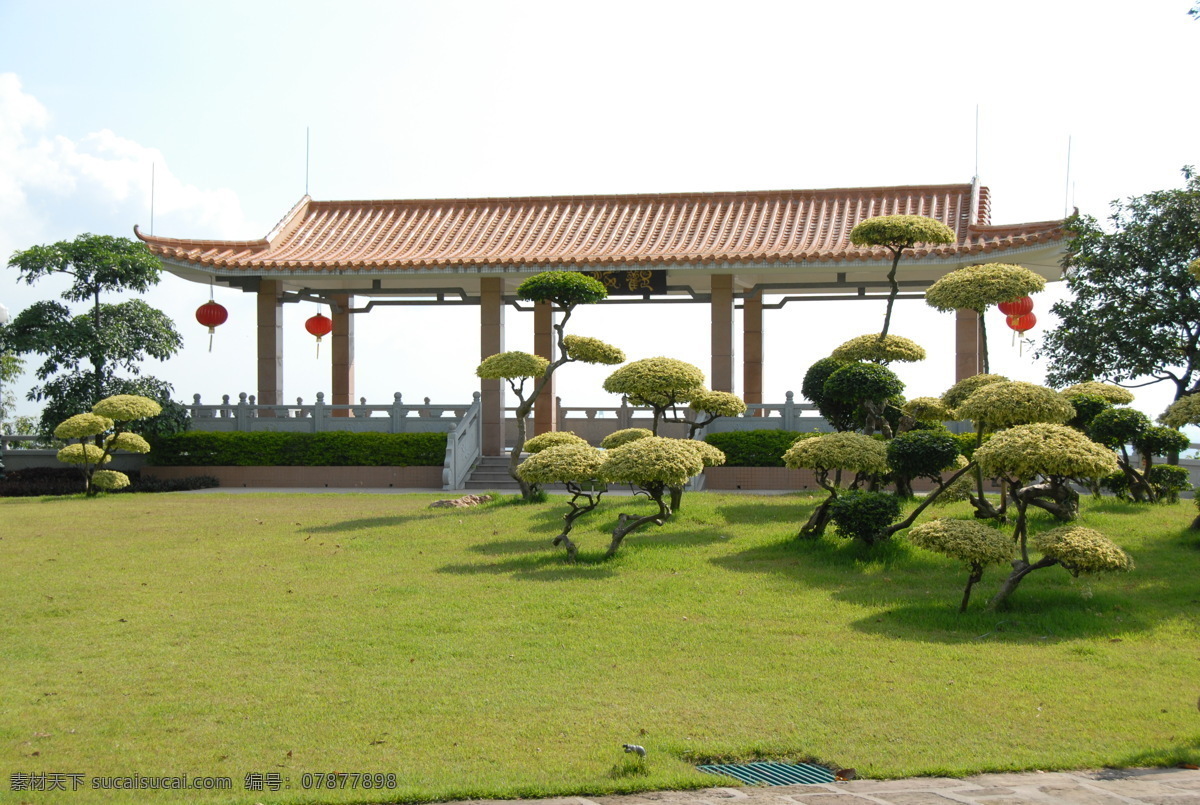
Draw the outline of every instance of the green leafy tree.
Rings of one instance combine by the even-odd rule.
[[[969,575],[959,610],[961,614],[968,608],[972,587],[981,580],[986,566],[994,564],[1003,564],[1011,561],[1014,551],[1013,541],[1000,530],[973,520],[951,519],[937,519],[913,527],[908,533],[909,540],[918,547],[937,552],[962,562],[968,567]]]
[[[878,337],[881,342],[887,337],[894,303],[900,287],[896,278],[898,266],[903,252],[921,243],[935,245],[955,243],[956,237],[955,232],[943,223],[927,217],[910,215],[890,215],[868,219],[855,226],[850,235],[851,242],[858,246],[880,246],[889,250],[894,258],[887,277],[890,287],[883,327]]]
[[[837,432],[797,440],[783,455],[785,466],[795,469],[809,469],[813,471],[816,482],[829,493],[813,512],[797,536],[803,538],[818,538],[822,536],[830,520],[832,505],[840,494],[858,489],[861,484],[872,481],[887,469],[887,453],[883,443],[868,436],[852,432]],[[843,472],[854,474],[847,487],[843,488]]]
[[[18,279],[31,285],[46,277],[61,275],[71,278],[70,287],[60,295],[68,303],[88,303],[87,312],[77,314],[61,302],[45,300],[35,303],[15,316],[3,335],[5,347],[16,355],[37,354],[44,359],[34,372],[41,384],[29,390],[28,399],[47,402],[41,423],[44,434],[72,414],[84,412],[103,398],[136,390],[152,391],[157,399],[169,399],[170,385],[150,377],[130,379],[119,374],[139,375],[141,362],[149,357],[165,361],[181,348],[182,340],[169,317],[137,298],[109,304],[101,301],[103,295],[143,293],[159,282],[161,266],[144,246],[124,238],[86,234],[71,240],[15,252],[7,266],[18,271]],[[130,387],[132,380],[141,380],[143,385]]]
[[[1061,319],[1060,326],[1045,335],[1037,356],[1049,358],[1048,381],[1053,387],[1101,378],[1126,385],[1173,384],[1175,400],[1200,391],[1200,282],[1188,267],[1200,254],[1200,179],[1190,167],[1184,169],[1184,188],[1158,191],[1112,204],[1107,229],[1091,216],[1075,215],[1066,222],[1072,234],[1067,244],[1066,281],[1073,297],[1056,303],[1051,310]]]
[[[556,434],[544,434],[525,444],[535,443],[535,448],[545,443],[547,447],[536,451],[518,467],[518,473],[528,483],[540,485],[563,482],[571,495],[569,512],[563,516],[564,524],[562,532],[554,538],[552,545],[564,545],[569,561],[575,561],[578,548],[569,536],[575,522],[580,517],[596,508],[606,487],[593,482],[599,477],[601,467],[605,460],[604,453],[577,437],[572,440],[553,440],[544,438]]]

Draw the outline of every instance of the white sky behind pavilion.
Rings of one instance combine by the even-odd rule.
[[[592,2],[110,2],[3,0],[0,4],[0,255],[89,232],[131,236],[134,223],[150,228],[151,165],[156,168],[153,232],[167,237],[261,238],[305,191],[305,127],[311,127],[310,193],[317,199],[370,199],[786,189],[969,182],[975,172],[977,104],[979,177],[992,191],[994,224],[1061,218],[1067,204],[1104,219],[1110,200],[1181,185],[1180,167],[1200,163],[1200,111],[1193,99],[1200,26],[1186,15],[1191,0],[1120,2],[714,2],[657,0]],[[356,395],[383,404],[399,390],[407,401],[464,402],[477,386],[478,307],[404,307],[357,317]],[[255,391],[253,296],[217,288],[231,316],[208,353],[208,333],[192,317],[209,289],[168,275],[146,300],[173,316],[186,344],[176,359],[143,369],[174,384],[179,400]],[[805,369],[847,337],[879,330],[883,302],[792,303],[766,315],[765,399],[772,402],[799,388]],[[605,338],[636,358],[667,354],[710,368],[707,305],[624,305],[578,312],[571,331]],[[938,394],[953,382],[953,316],[902,300],[891,329],[927,346],[927,362],[896,367],[911,396]],[[330,385],[328,341],[318,360],[303,324],[314,306],[286,305],[285,397],[311,399]],[[989,314],[993,371],[1040,382],[1045,368],[1015,347],[1001,315]],[[558,377],[564,405],[616,405],[599,387],[608,369],[569,366]],[[17,285],[15,269],[0,269],[0,301],[14,314],[40,298],[56,298],[61,284]],[[507,349],[532,349],[532,316],[507,310]],[[1138,406],[1155,417],[1173,396],[1162,384],[1139,391]],[[1035,299],[1039,334],[1054,324],[1048,306],[1065,291],[1057,284]],[[18,413],[36,414],[39,406],[22,398],[34,380],[31,372],[17,382]],[[1067,182],[1067,139],[1072,136],[1071,183]]]

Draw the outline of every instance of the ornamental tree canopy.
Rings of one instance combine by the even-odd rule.
[[[632,362],[611,373],[602,385],[605,391],[628,396],[635,404],[666,405],[689,401],[693,393],[703,389],[705,373],[697,367],[681,360],[664,357],[655,357]]]
[[[1134,394],[1127,389],[1113,384],[1094,381],[1087,381],[1072,385],[1060,390],[1061,395],[1069,398],[1074,395],[1081,394],[1092,394],[1100,397],[1114,405],[1128,405],[1134,401]]]
[[[1118,472],[1118,463],[1114,453],[1066,425],[1045,423],[1016,426],[995,434],[991,439],[975,450],[973,457],[987,475],[1025,480],[1041,475],[1078,478],[1099,478]]]
[[[911,215],[889,215],[867,219],[856,225],[850,235],[851,242],[857,246],[881,246],[896,250],[910,248],[919,243],[938,245],[953,243],[956,239],[954,231],[944,224],[928,217]]]
[[[604,437],[601,443],[601,447],[605,449],[612,449],[627,443],[638,439],[650,437],[654,435],[650,429],[642,428],[629,428],[616,431]]]
[[[1046,556],[1057,560],[1073,575],[1128,571],[1133,569],[1134,563],[1127,553],[1098,531],[1080,526],[1065,526],[1037,534],[1033,539],[1034,547]]]
[[[489,356],[477,368],[476,373],[478,377],[485,379],[511,379],[540,377],[549,365],[549,361],[544,358],[521,351],[511,351]]]
[[[522,462],[517,471],[526,482],[533,484],[540,484],[582,482],[596,478],[605,459],[605,454],[580,439],[579,442],[565,443],[551,446],[532,455]]]
[[[957,416],[968,419],[991,430],[1038,422],[1063,423],[1070,421],[1075,415],[1075,410],[1063,396],[1045,386],[1019,381],[1000,381],[983,385],[955,409]]]
[[[856,472],[884,472],[887,468],[887,454],[885,444],[873,438],[854,432],[840,432],[799,440],[783,454],[785,465],[793,469],[802,468],[827,471],[840,469]]]
[[[568,308],[581,304],[597,303],[607,297],[607,290],[601,282],[578,272],[554,271],[545,271],[530,277],[518,286],[516,294],[518,299],[537,302],[550,302],[561,307]]]
[[[1055,386],[1096,379],[1124,382],[1137,379],[1172,383],[1176,399],[1200,390],[1200,281],[1188,268],[1200,253],[1200,177],[1186,167],[1184,188],[1158,191],[1113,204],[1107,227],[1088,215],[1075,215],[1065,223],[1071,234],[1064,263],[1071,298],[1055,303],[1051,310],[1060,318],[1060,326],[1045,335],[1036,356],[1049,358],[1048,382]]]
[[[588,445],[587,441],[570,431],[552,431],[541,434],[530,439],[525,442],[522,451],[532,454],[536,454],[555,446],[573,444]]]
[[[1168,426],[1179,428],[1189,425],[1200,425],[1200,395],[1189,395],[1177,400],[1160,416],[1159,421]]]
[[[927,304],[943,312],[959,309],[970,309],[982,314],[989,307],[998,303],[1012,301],[1044,289],[1046,279],[1022,266],[998,263],[990,263],[981,265],[969,266],[947,273],[926,290],[925,297]]]
[[[660,484],[670,487],[680,487],[704,469],[705,461],[700,451],[693,446],[705,443],[686,440],[652,436],[632,441],[608,451],[600,473],[603,480],[613,483],[626,483],[644,486],[648,484]]]
[[[916,546],[939,553],[970,565],[982,565],[1003,564],[1011,561],[1015,554],[1015,546],[1012,538],[999,529],[984,524],[977,520],[949,519],[937,519],[914,526],[907,533],[909,540]]]
[[[979,389],[988,384],[1008,380],[1005,376],[993,374],[979,374],[965,378],[956,383],[941,396],[942,403],[951,410],[955,410],[972,394]]]
[[[841,361],[849,362],[866,361],[884,364],[892,362],[914,362],[926,359],[926,350],[911,339],[893,335],[868,334],[854,338],[838,346],[831,354],[831,358]]]
[[[599,339],[575,335],[565,335],[562,340],[571,359],[592,364],[613,365],[621,363],[627,360],[625,354],[622,350]]]

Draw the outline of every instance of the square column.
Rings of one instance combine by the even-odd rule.
[[[752,298],[745,298],[743,305],[743,399],[748,404],[762,404],[763,367],[763,325],[762,321],[763,303],[761,294]]]
[[[282,283],[277,280],[262,280],[259,285],[256,302],[257,324],[257,400],[260,405],[282,405],[283,385],[283,350]]]
[[[534,312],[534,353],[552,362],[556,359],[557,347],[553,323],[553,315],[552,302],[535,303]],[[553,376],[544,388],[535,403],[534,436],[557,430],[557,416],[555,394],[555,380]]]
[[[956,349],[955,370],[955,382],[981,373],[983,369],[979,316],[973,309],[956,309],[955,344]]]
[[[480,304],[481,360],[504,351],[504,320],[503,279],[498,277],[485,277],[480,280]],[[482,453],[486,456],[503,456],[505,444],[504,433],[505,418],[502,379],[481,379]]]
[[[712,369],[710,382],[711,390],[733,392],[734,368],[733,305],[733,275],[712,275],[711,280],[711,351]]]
[[[331,297],[337,309],[332,312],[332,369],[331,378],[332,404],[336,406],[341,405],[350,405],[354,403],[354,317],[348,312],[353,303],[353,296],[345,294],[335,294]],[[334,410],[333,417],[346,417],[350,415],[350,410]]]

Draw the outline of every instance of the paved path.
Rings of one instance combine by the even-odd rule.
[[[984,774],[962,779],[942,778],[912,778],[882,781],[860,780],[827,784],[759,787],[718,788],[593,797],[567,797],[539,800],[477,801],[460,805],[1025,805],[1200,805],[1200,771],[1180,769],[1127,769],[1077,772]]]

